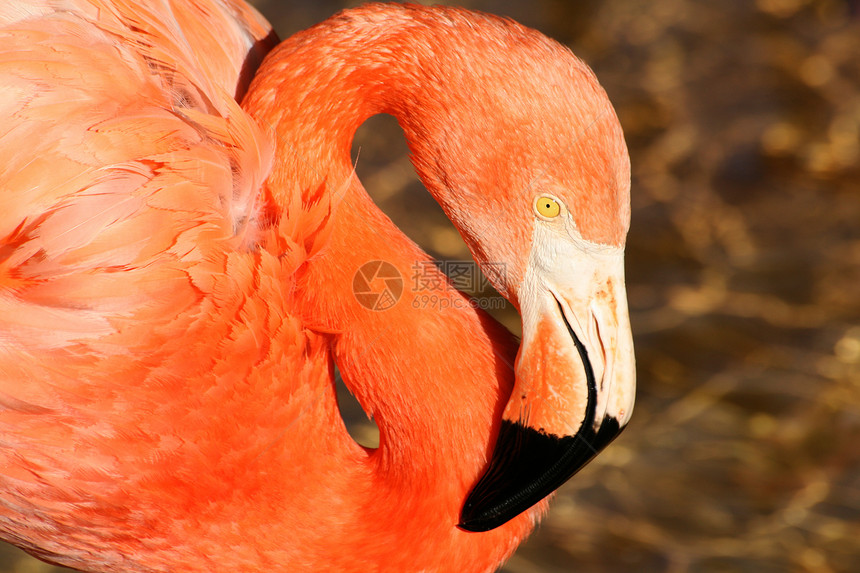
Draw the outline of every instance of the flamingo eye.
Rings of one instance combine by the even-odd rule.
[[[562,210],[558,200],[549,196],[539,196],[535,203],[535,209],[538,215],[546,219],[552,219],[558,216]]]

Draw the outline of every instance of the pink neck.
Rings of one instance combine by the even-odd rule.
[[[412,278],[416,265],[430,261],[373,203],[353,173],[349,150],[356,128],[374,113],[392,113],[403,127],[421,175],[443,207],[450,198],[445,196],[438,161],[445,156],[442,141],[456,142],[457,134],[448,130],[453,123],[440,121],[446,107],[452,85],[441,83],[440,71],[417,66],[429,44],[416,31],[399,27],[394,16],[383,26],[345,19],[323,24],[284,42],[266,59],[242,106],[274,137],[277,164],[268,181],[269,215],[278,231],[265,244],[267,249],[305,249],[307,260],[300,268],[294,307],[309,329],[330,335],[335,360],[348,387],[380,426],[380,447],[367,458],[374,476],[373,490],[382,500],[374,507],[387,519],[420,520],[403,508],[414,507],[414,495],[424,496],[435,507],[432,527],[446,528],[478,548],[479,537],[454,530],[463,500],[486,464],[512,384],[517,343],[511,335],[487,315],[470,307],[468,299],[454,290],[414,291]],[[403,295],[393,307],[379,312],[363,307],[352,293],[355,272],[368,261],[383,260],[397,268],[403,279]],[[484,538],[485,542],[502,535],[521,538],[531,523],[527,516]],[[503,551],[513,550],[511,537]]]

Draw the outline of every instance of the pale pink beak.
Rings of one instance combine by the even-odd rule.
[[[574,254],[549,268],[545,265],[531,265],[520,295],[523,329],[523,337],[516,364],[516,380],[512,395],[505,409],[499,437],[488,469],[469,495],[462,511],[460,527],[470,531],[485,531],[501,525],[550,494],[571,477],[619,434],[628,421],[632,412],[635,388],[635,364],[624,282],[623,251],[608,247]]]

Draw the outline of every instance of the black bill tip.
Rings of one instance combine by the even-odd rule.
[[[542,432],[518,422],[503,420],[488,469],[469,494],[461,512],[459,527],[467,531],[478,532],[488,531],[502,525],[529,508],[554,491],[575,474],[614,439],[623,428],[615,417],[605,416],[598,427],[596,423],[597,387],[593,369],[587,351],[568,321],[559,302],[559,311],[571,338],[580,355],[585,373],[588,395],[584,419],[576,435],[560,436]]]
[[[583,428],[574,436],[557,436],[541,432],[521,424],[503,420],[499,435],[488,470],[469,494],[461,512],[459,528],[473,532],[485,532],[500,526],[529,508],[554,491],[576,473],[617,436],[623,429],[615,418],[605,417],[597,431],[590,425]]]

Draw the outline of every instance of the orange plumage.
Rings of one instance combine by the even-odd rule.
[[[594,453],[589,451],[525,502],[485,501],[478,481],[493,453],[503,418],[539,440],[587,436],[598,450],[612,438],[602,419],[624,427],[632,405],[632,358],[619,258],[629,219],[629,165],[617,119],[591,73],[564,48],[511,22],[454,9],[374,5],[351,11],[289,39],[260,63],[275,41],[267,22],[239,0],[67,0],[63,3],[15,0],[0,7],[0,112],[4,118],[0,150],[0,536],[44,559],[88,571],[368,571],[492,571],[535,525],[545,495]],[[407,277],[416,263],[429,259],[374,206],[353,173],[348,150],[355,129],[369,114],[396,114],[407,133],[417,170],[483,264],[497,288],[523,310],[525,339],[518,359],[516,339],[452,288],[446,309],[420,307],[408,287],[392,309],[376,312],[360,304],[351,291],[356,270],[369,260],[387,261]],[[380,448],[370,451],[352,442],[338,413],[332,376],[335,362],[348,386],[381,428]],[[565,249],[579,249],[592,276],[567,281]],[[534,197],[549,195],[563,207],[557,221],[534,212]],[[462,508],[470,490],[481,511]]]

